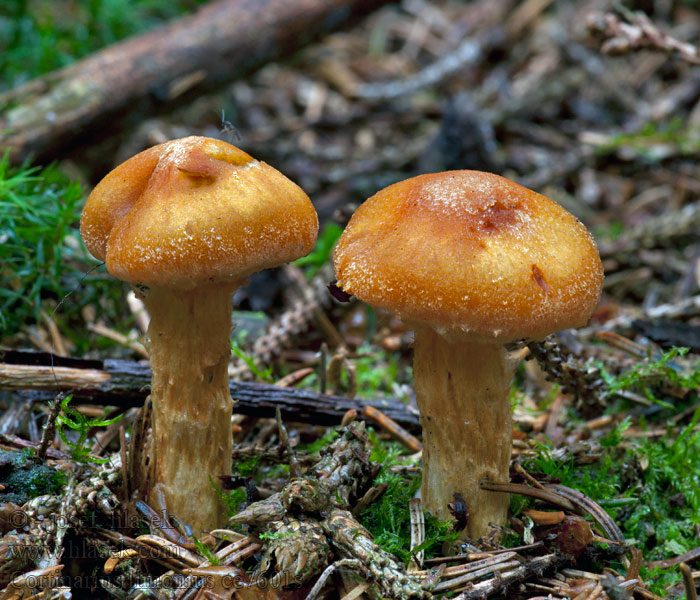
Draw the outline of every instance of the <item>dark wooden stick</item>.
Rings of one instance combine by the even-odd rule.
[[[364,406],[363,415],[388,432],[399,441],[405,445],[411,452],[418,452],[422,450],[422,443],[393,420],[388,418],[384,413],[373,406]]]
[[[37,453],[37,457],[40,461],[44,460],[50,443],[54,440],[56,432],[56,423],[61,407],[61,402],[63,397],[60,393],[55,399],[51,408],[46,425],[45,426]]]
[[[73,394],[75,401],[122,407],[142,405],[149,391],[150,371],[148,365],[122,360],[91,360],[53,356],[47,353],[7,350],[0,349],[0,390],[15,390],[40,401],[53,399],[59,391]],[[373,406],[408,430],[414,432],[419,430],[418,418],[403,402],[392,398],[367,400],[321,394],[312,391],[281,387],[267,384],[230,381],[230,389],[237,413],[259,417],[274,417],[276,407],[280,408],[283,420],[324,425],[338,425],[346,411],[353,409],[363,415],[365,406]]]
[[[168,25],[110,46],[74,64],[31,81],[0,96],[0,147],[11,149],[11,159],[18,163],[30,155],[40,156],[67,144],[98,121],[133,108],[135,101],[148,98],[152,105],[164,104],[195,88],[201,89],[241,75],[271,60],[288,56],[321,34],[326,33],[384,4],[389,0],[219,0],[206,5],[193,15],[181,18]]]

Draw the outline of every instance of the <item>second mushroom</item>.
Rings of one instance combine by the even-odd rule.
[[[555,331],[585,325],[598,302],[604,274],[595,243],[587,229],[561,206],[543,196],[496,175],[473,171],[455,171],[420,176],[391,185],[364,202],[353,216],[335,248],[334,260],[338,287],[364,301],[397,314],[415,330],[414,359],[414,382],[424,439],[422,493],[423,507],[443,521],[451,518],[448,506],[458,493],[465,499],[469,514],[466,534],[475,539],[489,533],[489,523],[505,523],[508,496],[479,489],[480,480],[508,481],[512,430],[509,396],[513,367],[503,344],[522,339],[540,339]]]
[[[189,137],[164,143],[139,153],[116,168],[98,184],[86,202],[81,221],[81,234],[88,250],[105,263],[110,274],[137,287],[151,315],[149,330],[152,375],[153,431],[149,469],[149,499],[155,503],[155,485],[161,486],[168,509],[193,527],[196,535],[224,523],[227,515],[214,485],[220,475],[230,474],[232,450],[231,418],[233,405],[228,386],[232,298],[235,291],[252,273],[290,261],[309,253],[317,239],[318,217],[306,193],[275,169],[227,143],[205,137]]]

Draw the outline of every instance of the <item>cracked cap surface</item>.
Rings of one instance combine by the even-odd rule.
[[[585,325],[597,304],[602,289],[603,271],[595,242],[585,226],[561,206],[544,196],[497,175],[473,171],[455,171],[418,176],[389,186],[365,201],[356,211],[335,248],[334,259],[338,287],[366,302],[391,311],[409,321],[427,323],[445,336],[503,343],[523,338],[540,339],[557,330]]]
[[[318,227],[317,215],[307,195],[295,184],[269,165],[258,161],[234,146],[211,138],[193,136],[163,143],[139,153],[114,169],[96,186],[86,202],[81,219],[81,235],[87,248],[97,259],[105,261],[109,272],[117,278],[136,284],[189,289],[208,281],[236,281],[258,271],[285,263],[307,254],[314,248]]]

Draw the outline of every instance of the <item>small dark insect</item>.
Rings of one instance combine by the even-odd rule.
[[[337,286],[336,281],[334,280],[328,284],[327,288],[333,297],[340,302],[345,303],[349,302],[352,298],[352,294],[349,294]]]
[[[225,113],[223,108],[221,114],[221,132],[225,134],[231,134],[231,141],[240,141],[241,137],[240,133],[234,125],[229,121],[225,119]]]
[[[469,514],[466,503],[463,497],[460,493],[454,493],[455,501],[448,503],[448,509],[456,521],[454,525],[454,531],[460,531],[466,528],[469,518]]]

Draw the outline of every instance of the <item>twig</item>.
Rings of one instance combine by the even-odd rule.
[[[605,40],[601,48],[602,52],[612,55],[620,55],[641,49],[648,49],[677,54],[680,59],[692,64],[700,64],[700,53],[697,47],[689,43],[681,41],[660,31],[647,15],[641,12],[631,11],[619,5],[618,10],[624,13],[623,17],[610,13],[593,15],[588,22],[589,31]]]
[[[31,154],[35,156],[69,143],[79,132],[83,134],[110,116],[114,116],[140,101],[146,109],[176,100],[188,91],[222,83],[275,59],[290,55],[319,34],[328,32],[379,7],[383,2],[363,0],[306,0],[289,3],[285,0],[261,3],[232,0],[221,0],[209,3],[193,14],[101,50],[65,68],[50,73],[1,95],[0,104],[12,104],[0,114],[0,146],[10,149],[12,161],[19,162]]]
[[[638,359],[644,358],[649,356],[648,351],[646,347],[631,340],[617,333],[609,331],[601,331],[596,334],[596,338],[609,344],[625,352]],[[660,354],[658,350],[654,350],[655,354],[651,356],[652,360],[656,360],[660,358]]]
[[[357,559],[340,559],[330,565],[325,569],[307,595],[305,600],[316,600],[318,597],[330,576],[338,569],[343,567],[355,569],[361,572],[364,570],[361,562]]]
[[[349,397],[354,397],[357,391],[357,384],[356,369],[354,364],[348,360],[348,352],[345,346],[341,344],[333,354],[328,362],[326,378],[329,389],[331,393],[342,393]],[[345,373],[347,380],[347,384],[343,385],[343,373]]]
[[[590,515],[594,520],[603,530],[606,536],[613,542],[620,544],[624,544],[625,540],[622,532],[617,525],[603,508],[591,499],[582,493],[571,488],[558,484],[545,484],[546,489],[553,491],[571,502],[581,511]]]
[[[37,587],[41,587],[43,591],[58,587],[60,571],[64,568],[64,565],[54,565],[33,570],[13,578],[9,583],[5,589],[0,592],[0,600],[15,600],[27,597],[26,592],[35,591]]]
[[[434,586],[432,592],[443,592],[462,587],[467,583],[477,580],[490,573],[496,576],[502,571],[506,571],[519,565],[515,552],[509,552],[498,555],[494,555],[490,557],[455,567],[446,568],[442,573],[443,581]]]
[[[542,490],[538,488],[533,488],[527,485],[511,483],[482,482],[480,485],[481,489],[490,491],[520,494],[539,499],[554,505],[568,510],[575,511],[574,505],[567,499],[554,492],[547,490]]]
[[[684,562],[679,565],[679,568],[682,574],[683,578],[686,595],[686,600],[697,600],[698,597],[694,580],[690,567]]]
[[[88,330],[99,335],[107,338],[129,348],[143,358],[149,359],[149,354],[145,347],[140,343],[130,339],[130,338],[98,322],[99,323],[89,323],[87,326]]]
[[[386,482],[381,482],[367,490],[367,492],[360,498],[352,509],[353,515],[361,515],[369,506],[386,492],[388,486]]]
[[[159,557],[172,560],[182,564],[182,566],[177,566],[178,570],[187,566],[195,567],[200,565],[202,559],[182,546],[163,537],[149,534],[137,536],[135,541],[138,546],[150,552],[154,552]]]
[[[60,356],[65,356],[69,355],[65,342],[53,317],[54,314],[49,315],[44,309],[40,309],[40,313],[42,317],[46,322],[52,342],[52,348],[55,348],[55,353]]]
[[[127,448],[126,431],[124,424],[120,424],[119,432],[120,446],[119,450],[122,467],[122,483],[121,487],[122,493],[122,501],[125,505],[129,500],[129,488],[130,490]]]
[[[547,555],[535,558],[525,564],[521,565],[510,571],[508,571],[483,582],[474,584],[466,591],[455,597],[455,600],[475,600],[495,595],[498,591],[502,591],[517,581],[521,581],[531,574],[542,574],[544,570],[557,564],[562,558],[556,554],[549,554]]]
[[[660,304],[646,309],[642,311],[631,311],[609,320],[605,324],[606,330],[612,330],[618,328],[626,328],[630,326],[633,321],[642,317],[650,319],[677,319],[681,318],[686,319],[700,314],[700,293],[689,298],[685,298],[677,302]]]
[[[670,558],[654,561],[647,563],[647,567],[653,569],[667,569],[678,564],[690,562],[700,558],[700,546],[678,556]]]
[[[700,231],[700,202],[695,201],[686,205],[679,210],[670,211],[651,218],[643,223],[624,232],[622,236],[613,242],[602,243],[600,247],[600,254],[605,258],[621,255],[623,258],[631,252],[636,252],[641,248],[665,247],[674,246],[679,238],[688,237],[693,237],[697,238]]]
[[[317,368],[319,383],[319,389],[322,394],[327,394],[327,381],[326,377],[327,373],[327,366],[329,349],[325,341],[321,345],[319,353],[319,363]]]
[[[359,421],[348,425],[307,472],[303,478],[293,479],[280,491],[262,500],[254,502],[238,513],[230,518],[229,523],[238,525],[243,524],[261,528],[270,522],[282,520],[290,508],[315,515],[322,509],[327,509],[331,498],[335,505],[349,506],[352,498],[356,496],[374,476],[376,469],[368,460],[370,445],[365,433],[365,422]]]
[[[415,578],[405,573],[397,563],[394,557],[379,547],[373,540],[369,532],[345,510],[333,509],[322,524],[327,533],[336,552],[343,557],[359,559],[369,572],[369,576],[379,587],[383,595],[403,600],[428,598],[428,593],[422,589]]]
[[[38,449],[39,444],[24,439],[13,435],[0,433],[0,444],[6,445],[11,448],[24,449],[30,448],[34,449]],[[49,447],[46,452],[46,456],[51,459],[60,460],[71,460],[70,455],[62,451]]]
[[[142,334],[146,334],[147,332],[150,321],[150,317],[142,300],[138,297],[136,295],[132,288],[127,294],[126,298],[128,307],[134,318],[135,322]]]
[[[364,592],[371,586],[371,582],[363,582],[357,584],[353,589],[343,596],[340,600],[355,600],[361,597]]]
[[[65,397],[64,393],[59,393],[52,404],[48,419],[43,431],[41,441],[37,453],[37,458],[42,462],[46,457],[46,455],[49,445],[54,439],[56,432],[56,422],[61,409],[61,402]]]
[[[536,498],[565,509],[589,514],[602,529],[610,541],[620,544],[624,544],[624,536],[619,528],[603,508],[580,492],[559,484],[545,484],[545,489],[533,488],[522,484],[506,483],[483,482],[479,485],[483,490],[511,493],[516,493]]]
[[[185,537],[171,525],[168,519],[164,516],[158,513],[143,501],[135,501],[135,508],[148,524],[151,531],[156,530],[167,540],[189,550],[195,550],[196,547],[193,541]]]
[[[477,560],[491,556],[508,552],[518,552],[535,549],[543,546],[542,540],[534,543],[515,547],[495,550],[487,552],[475,552],[450,556],[438,557],[424,560],[425,564],[432,564],[448,562]]]
[[[111,360],[55,359],[56,366],[51,368],[48,354],[0,349],[0,379],[0,389],[20,391],[32,390],[29,394],[33,400],[51,400],[58,389],[72,392],[75,402],[80,401],[111,406],[142,406],[150,385],[150,371],[148,366],[129,361]],[[369,400],[327,395],[297,388],[283,388],[268,384],[230,381],[229,388],[237,413],[259,417],[274,417],[278,405],[286,422],[304,422],[322,425],[337,425],[348,410],[354,409],[361,413],[366,405],[381,406],[382,412],[409,431],[418,431],[418,417],[400,400],[392,398]]]
[[[425,524],[422,503],[419,498],[412,498],[409,503],[410,524],[411,544],[411,548],[415,548],[424,542],[425,538]],[[409,567],[409,572],[415,571],[423,567],[424,550],[419,551],[412,553],[412,558]]]
[[[586,593],[585,597],[582,598],[582,600],[596,600],[603,592],[603,588],[602,584],[598,581],[590,592]]]
[[[361,84],[353,91],[356,97],[365,100],[389,100],[413,93],[423,88],[437,83],[460,69],[477,62],[484,52],[484,42],[480,40],[468,39],[460,44],[455,50],[442,56],[433,63],[414,76],[386,82]]]
[[[363,409],[363,415],[368,418],[388,432],[413,452],[418,452],[422,450],[422,446],[421,442],[393,420],[385,415],[375,407],[367,405]]]
[[[276,407],[276,418],[281,445],[286,449],[289,464],[290,476],[292,478],[296,478],[301,476],[301,469],[295,453],[291,445],[286,427],[284,425],[279,407]]]
[[[274,383],[277,387],[291,387],[296,385],[302,381],[307,377],[316,371],[311,367],[304,367],[286,375]]]
[[[529,473],[525,469],[520,463],[516,463],[514,467],[516,472],[522,476],[531,486],[541,489],[545,489],[543,485]]]

